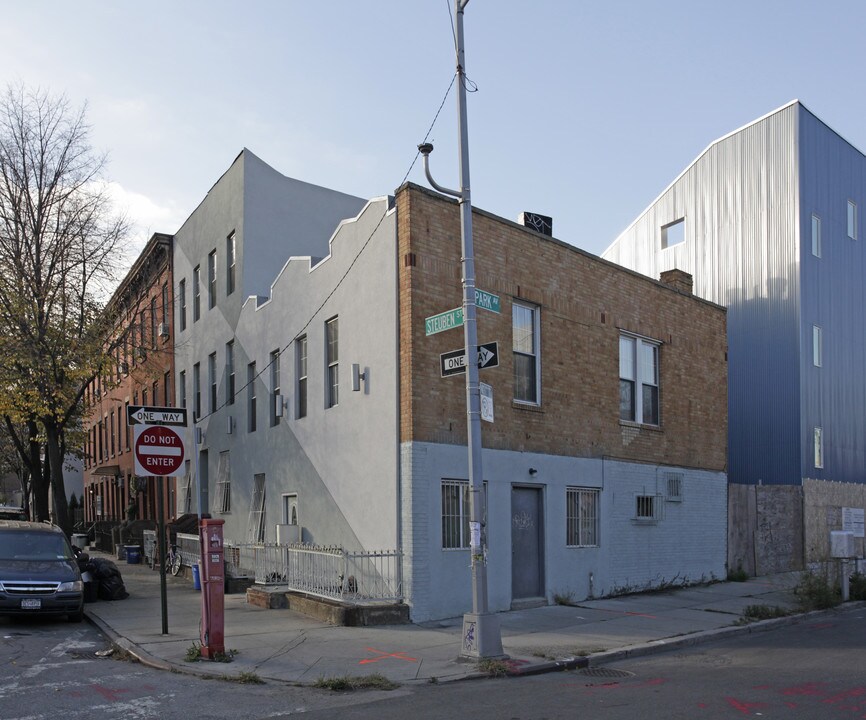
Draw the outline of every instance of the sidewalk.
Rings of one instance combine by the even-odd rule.
[[[199,642],[200,594],[188,579],[167,577],[168,635],[162,634],[159,574],[145,566],[116,561],[130,596],[124,601],[88,603],[85,607],[87,618],[118,645],[151,666],[194,674],[234,676],[250,672],[265,680],[310,684],[322,678],[380,674],[397,683],[446,681],[481,675],[474,663],[457,660],[461,645],[462,617],[434,623],[370,627],[341,627],[328,625],[289,610],[262,609],[246,604],[244,595],[225,595],[225,648],[237,652],[231,663],[184,661],[187,651]],[[723,582],[705,586],[580,602],[573,606],[548,606],[499,614],[503,645],[512,674],[529,674],[571,667],[594,666],[631,656],[707,641],[731,633],[745,633],[798,621],[796,616],[744,625],[734,625],[747,605],[796,607],[791,590],[798,581],[799,572],[752,579],[743,583]]]

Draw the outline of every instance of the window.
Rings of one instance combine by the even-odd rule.
[[[857,211],[856,204],[852,201],[848,199],[847,210],[847,233],[849,238],[857,240]]]
[[[823,359],[823,347],[822,328],[818,326],[813,325],[812,328],[813,352],[813,365],[816,367],[822,367]]]
[[[537,307],[522,304],[515,302],[512,307],[514,398],[516,401],[535,404],[539,404],[540,393],[538,360],[539,336],[538,311]]]
[[[141,310],[139,314],[140,336],[140,343],[138,356],[140,360],[144,360],[144,350],[147,345],[147,337],[146,314],[144,310]]]
[[[151,346],[153,350],[157,349],[158,327],[157,329],[158,318],[157,301],[156,296],[152,296],[150,304],[150,318]]]
[[[184,468],[185,472],[184,473],[186,480],[183,505],[183,513],[188,515],[191,511],[192,505],[192,497],[193,491],[191,467],[191,461],[186,459]]]
[[[822,469],[824,465],[823,431],[822,427],[814,427],[813,437],[814,455],[814,465],[816,469]]]
[[[200,267],[196,266],[193,271],[193,322],[199,321],[200,316]]]
[[[296,349],[297,377],[297,418],[304,418],[307,414],[307,336],[305,335],[298,338],[295,343]]]
[[[168,315],[169,307],[168,290],[167,283],[163,283],[161,290],[162,312],[162,323],[167,326],[169,322],[169,317]]]
[[[226,405],[233,405],[235,397],[235,373],[234,350],[234,342],[233,340],[226,343]]]
[[[152,387],[152,401],[155,406],[158,402],[159,395],[158,388],[158,381],[154,381]]]
[[[142,392],[142,405],[147,406],[148,404],[148,389],[143,387]]]
[[[469,486],[468,481],[447,480],[442,482],[442,549],[451,549],[468,548],[470,544],[470,532],[469,525],[470,509]]]
[[[658,344],[637,337],[622,335],[620,339],[620,420],[655,425],[659,425],[659,399]]]
[[[278,349],[271,353],[270,360],[271,384],[272,390],[271,394],[270,423],[272,427],[278,424],[282,415],[282,398],[280,392],[280,353]]]
[[[111,456],[114,456],[116,452],[115,439],[115,414],[112,410],[109,416],[110,440],[110,452]]]
[[[178,397],[179,407],[183,408],[187,408],[186,380],[186,371],[179,371],[178,392]]]
[[[216,251],[214,248],[208,255],[207,263],[208,279],[208,308],[211,309],[215,306],[216,302]]]
[[[208,366],[209,396],[210,402],[209,409],[210,413],[216,412],[217,406],[217,387],[216,364],[216,353],[211,353],[208,357]]]
[[[635,496],[635,514],[634,518],[636,521],[649,522],[655,522],[660,521],[662,504],[657,496],[653,495],[639,494]]]
[[[575,488],[567,488],[566,514],[567,546],[572,547],[597,547],[599,543],[599,505],[600,493],[599,489]]]
[[[661,228],[661,246],[663,249],[675,246],[685,242],[685,228],[684,217]]]
[[[821,237],[821,218],[814,214],[811,217],[811,230],[812,250],[812,254],[816,257],[820,258],[822,256]]]
[[[334,318],[326,322],[326,338],[327,380],[328,384],[326,390],[326,408],[335,407],[338,403],[339,377],[339,364],[338,319]]]
[[[236,256],[235,231],[231,231],[226,240],[226,296],[231,295],[235,288]]]
[[[171,374],[169,370],[164,373],[163,384],[163,393],[164,405],[168,407],[172,406],[170,389],[171,379]]]
[[[667,495],[666,499],[670,502],[681,502],[683,498],[683,486],[684,478],[683,473],[669,472],[664,474],[665,476]]]
[[[256,362],[248,363],[247,373],[248,432],[256,432],[256,392],[255,388],[256,374]]]
[[[219,453],[216,492],[214,510],[218,513],[225,514],[231,512],[231,489],[229,451],[224,451]]]
[[[201,405],[200,364],[196,363],[193,367],[193,411],[194,421],[201,419]]]
[[[178,287],[179,305],[179,322],[180,330],[183,331],[187,328],[186,311],[186,279],[181,279]]]
[[[263,543],[265,539],[265,474],[256,474],[254,477],[254,484],[252,501],[250,505],[250,511],[248,525],[248,542]]]
[[[125,434],[125,447],[126,451],[130,451],[130,426],[128,421],[124,422]],[[128,418],[128,410],[130,402],[126,399],[124,409],[124,418]]]

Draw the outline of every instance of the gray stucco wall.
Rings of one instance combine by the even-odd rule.
[[[512,608],[512,490],[514,486],[538,487],[542,492],[544,601],[553,603],[554,595],[570,596],[575,600],[671,584],[683,584],[725,577],[727,475],[682,468],[671,468],[603,459],[576,458],[485,449],[482,456],[488,501],[488,580],[490,611],[502,611]],[[404,562],[404,583],[414,622],[456,616],[471,609],[471,591],[468,549],[442,549],[441,480],[467,478],[467,452],[465,447],[424,443],[404,443],[401,448]],[[600,542],[598,547],[566,547],[566,491],[568,487],[600,488]],[[670,469],[683,474],[683,501],[670,503],[662,496],[663,511],[658,522],[645,523],[634,521],[635,494],[664,494],[664,473]],[[538,471],[530,477],[530,466]]]

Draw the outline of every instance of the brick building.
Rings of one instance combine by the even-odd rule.
[[[461,305],[459,210],[456,203],[410,183],[393,197],[362,200],[286,178],[245,149],[174,237],[175,286],[194,289],[176,307],[175,361],[178,404],[191,407],[200,440],[178,501],[180,509],[193,509],[195,488],[204,509],[225,521],[225,538],[237,542],[285,539],[371,551],[397,547],[402,553],[403,594],[417,622],[466,612],[470,604],[465,384],[462,375],[442,377],[439,355],[463,347],[461,330],[425,335],[425,318]],[[478,310],[479,342],[498,343],[499,364],[481,371],[481,380],[493,388],[495,419],[482,428],[490,610],[551,602],[556,593],[578,598],[725,575],[727,388],[725,310],[691,295],[689,277],[678,273],[656,282],[510,221],[474,210],[476,286],[500,297],[500,313]]]
[[[101,375],[88,388],[85,395],[87,413],[84,426],[86,434],[83,501],[86,521],[123,521],[132,516],[139,520],[157,520],[157,482],[163,485],[166,519],[174,518],[175,484],[173,478],[145,478],[135,476],[132,451],[132,428],[127,425],[126,409],[130,404],[173,406],[174,348],[172,338],[173,312],[172,239],[170,235],[154,234],[108,303],[105,312],[115,319],[114,331],[105,343],[111,357]]]

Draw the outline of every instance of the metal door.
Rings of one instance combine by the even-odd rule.
[[[544,546],[543,541],[542,492],[540,488],[526,487],[512,487],[511,531],[512,537],[512,599],[538,598],[544,596],[543,569]]]

